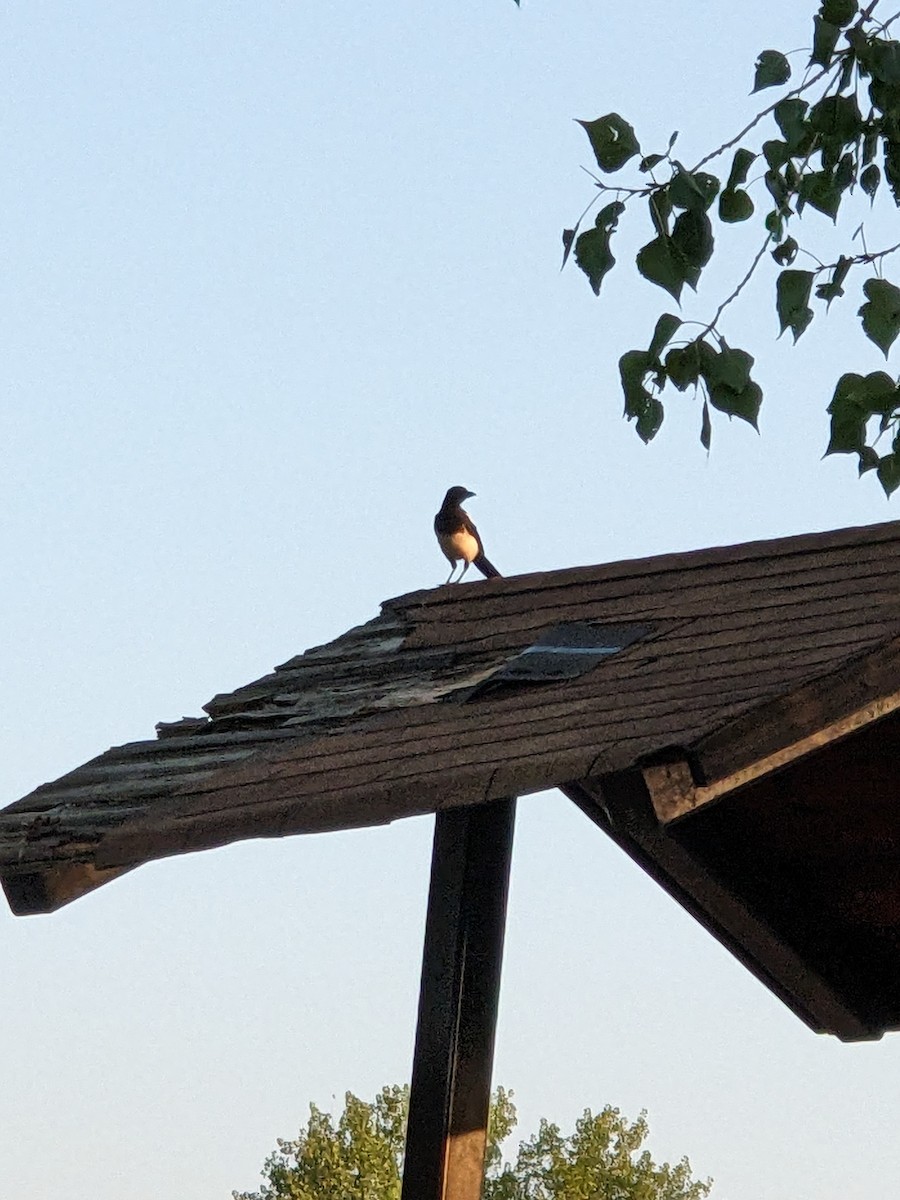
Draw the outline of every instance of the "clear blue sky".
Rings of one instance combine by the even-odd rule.
[[[445,579],[430,520],[447,485],[465,483],[492,557],[506,574],[888,519],[898,513],[849,460],[819,460],[828,436],[824,409],[839,371],[884,365],[853,320],[863,276],[794,349],[777,334],[768,275],[733,307],[724,333],[754,350],[766,394],[760,436],[719,417],[709,460],[698,445],[698,406],[678,396],[658,441],[645,449],[622,419],[615,362],[625,349],[644,345],[668,297],[634,278],[627,261],[650,233],[643,217],[620,236],[620,264],[599,301],[574,269],[559,274],[560,233],[590,197],[588,142],[574,121],[619,108],[653,151],[677,128],[687,163],[735,133],[758,104],[746,96],[759,49],[808,45],[813,3],[692,4],[463,0],[456,3],[96,2],[88,6],[12,0],[2,42],[2,406],[0,432],[4,615],[3,804],[114,744],[136,739],[376,613],[382,599]],[[5,985],[0,992],[0,1191],[17,1200],[157,1200],[161,1196],[214,1200],[256,1185],[263,1157],[319,1104],[409,1075],[431,832],[429,819],[379,830],[257,843],[151,865],[49,917],[17,919],[0,910]],[[586,1106],[649,1110],[654,1155],[690,1158],[723,1200],[861,1200],[900,1192],[900,1039],[852,1047],[814,1036],[558,795],[540,795],[520,804],[495,1078],[515,1090],[524,1134],[544,1115],[567,1124]],[[739,277],[758,236],[733,230],[723,262],[684,311],[707,319]],[[871,223],[870,246],[896,240],[893,208]]]

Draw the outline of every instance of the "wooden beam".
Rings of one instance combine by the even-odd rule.
[[[14,915],[29,915],[50,913],[133,868],[125,867],[99,869],[89,862],[62,863],[37,867],[31,870],[20,871],[10,870],[0,872],[0,883]]]
[[[560,789],[752,972],[816,1032],[829,1032],[846,1041],[879,1038],[883,1031],[872,1027],[853,1010],[846,998],[816,972],[733,892],[718,880],[656,818],[643,776],[637,771],[606,777],[601,787],[572,782]]]
[[[479,1200],[481,1195],[515,808],[514,798],[488,804],[437,812],[436,817],[402,1191],[401,1200]]]
[[[859,715],[862,725],[887,714],[897,706],[900,671],[900,638],[895,638],[840,665],[837,669],[771,701],[755,707],[698,740],[690,749],[697,783],[708,783],[745,768],[817,733]],[[877,711],[867,717],[870,708]]]
[[[851,735],[896,711],[900,706],[900,692],[895,691],[825,725],[811,734],[722,777],[703,784],[695,783],[688,760],[677,760],[645,767],[642,772],[657,816],[664,823],[675,821],[769,774]]]

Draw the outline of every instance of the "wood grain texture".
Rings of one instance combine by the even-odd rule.
[[[514,822],[515,800],[505,799],[492,804],[439,813],[436,817],[415,1046],[401,1200],[478,1200],[481,1196]]]

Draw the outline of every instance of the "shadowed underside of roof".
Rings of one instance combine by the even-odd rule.
[[[160,726],[158,739],[114,748],[0,812],[0,877],[16,911],[46,911],[151,858],[258,837],[359,826],[579,781],[593,786],[657,761],[684,759],[697,786],[735,773],[900,688],[899,522],[871,527],[434,589],[388,600],[379,617],[328,644],[292,659],[258,681],[209,702],[206,717]],[[641,635],[577,678],[479,686],[549,630],[574,621],[603,629],[633,625]]]

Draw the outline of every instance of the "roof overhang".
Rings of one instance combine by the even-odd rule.
[[[49,912],[151,859],[255,838],[352,828],[559,787],[810,1026],[852,1041],[900,1027],[900,818],[893,779],[900,756],[900,608],[894,583],[900,564],[900,524],[421,592],[386,603],[380,618],[207,705],[208,717],[162,726],[159,740],[116,748],[0,812],[0,879],[15,913]],[[639,623],[643,634],[579,677],[528,683],[502,667],[567,621],[611,631]]]

